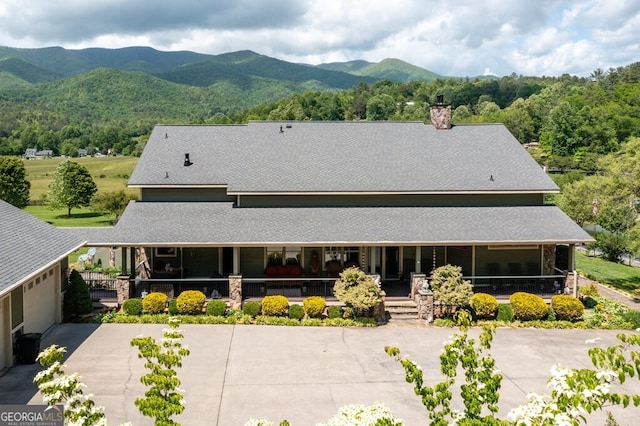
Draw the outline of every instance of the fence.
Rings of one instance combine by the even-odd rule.
[[[95,302],[106,301],[117,301],[116,282],[116,277],[118,274],[117,270],[113,272],[93,271],[79,271],[80,274],[84,280],[88,287],[93,301]]]

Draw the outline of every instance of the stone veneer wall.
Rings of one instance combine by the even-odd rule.
[[[121,275],[116,278],[117,304],[119,308],[126,300],[130,299],[129,298],[130,290],[130,277],[127,275]]]
[[[242,275],[229,275],[229,289],[230,309],[242,309]]]

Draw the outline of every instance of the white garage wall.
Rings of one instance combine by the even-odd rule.
[[[60,288],[59,284],[60,278],[58,273],[56,273],[57,267],[53,267],[39,275],[24,285],[24,333],[30,333],[35,332],[42,333],[54,324],[59,317],[56,313],[60,306]]]

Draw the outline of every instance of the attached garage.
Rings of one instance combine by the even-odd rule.
[[[66,278],[67,261],[68,255],[83,246],[85,242],[69,232],[52,226],[5,202],[0,200],[0,249],[3,254],[0,258],[0,341],[0,369],[14,365],[14,346],[16,338],[25,333],[43,333],[62,319],[61,304],[61,291]]]

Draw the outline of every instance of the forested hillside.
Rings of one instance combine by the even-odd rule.
[[[27,61],[35,53],[29,50],[22,59],[0,60],[0,151],[0,155],[22,155],[26,148],[51,149],[57,154],[77,155],[78,147],[105,153],[110,147],[116,154],[139,155],[151,130],[156,123],[239,123],[254,119],[291,120],[408,120],[429,121],[429,107],[440,93],[453,106],[453,124],[503,122],[522,143],[538,142],[541,146],[534,155],[549,166],[565,169],[595,170],[597,157],[616,151],[626,139],[640,134],[640,63],[609,70],[595,70],[589,79],[566,75],[559,77],[528,77],[514,75],[490,79],[437,78],[404,82],[387,79],[377,80],[354,75],[375,69],[397,77],[420,70],[398,60],[386,60],[376,64],[359,61],[341,64],[325,64],[326,68],[288,63],[247,51],[236,52],[187,63],[182,62],[201,58],[191,52],[158,52],[151,49],[133,48],[107,52],[103,49],[86,49],[80,53],[50,48],[37,64]],[[68,78],[58,79],[50,64],[61,73],[66,71],[59,55],[81,66],[110,63],[127,69],[144,62],[140,67],[157,69],[162,53],[170,53],[171,70],[153,73],[100,67]]]

